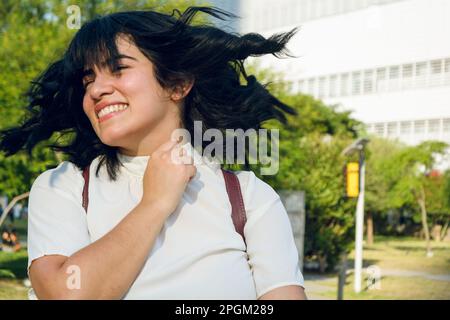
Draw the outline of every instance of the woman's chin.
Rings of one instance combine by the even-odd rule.
[[[121,134],[116,133],[116,134],[109,132],[102,132],[102,133],[100,136],[100,140],[101,140],[103,144],[113,147],[117,147],[122,145],[122,143],[121,143],[127,135],[125,134],[119,133]]]

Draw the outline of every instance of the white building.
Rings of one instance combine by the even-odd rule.
[[[287,48],[297,57],[281,60],[270,56],[258,58],[262,65],[283,72],[292,85],[292,90],[311,94],[329,104],[339,104],[341,109],[352,110],[354,117],[366,123],[370,132],[386,137],[398,138],[409,144],[416,144],[423,140],[436,139],[450,143],[450,0],[242,0],[239,14],[243,17],[240,23],[240,33],[259,32],[266,36],[279,32],[283,32],[299,25],[300,29]]]

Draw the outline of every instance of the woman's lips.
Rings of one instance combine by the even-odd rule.
[[[98,122],[101,123],[108,120],[109,119],[113,117],[115,117],[128,110],[129,107],[127,107],[127,108],[123,110],[119,110],[108,114],[99,118]]]

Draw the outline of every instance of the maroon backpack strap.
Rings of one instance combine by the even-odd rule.
[[[231,171],[221,169],[225,180],[226,188],[228,195],[232,208],[232,218],[236,231],[241,235],[245,243],[244,228],[246,221],[246,213],[242,194],[241,190],[240,183],[236,174]]]
[[[86,166],[83,171],[84,185],[82,195],[83,200],[82,201],[82,205],[87,215],[87,210],[89,202],[89,191],[88,193],[89,185],[90,165]]]

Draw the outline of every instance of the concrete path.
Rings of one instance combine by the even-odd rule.
[[[450,282],[450,274],[433,274],[425,272],[415,271],[396,269],[387,269],[381,268],[381,276],[387,276],[408,277],[420,277],[431,280],[445,281]]]
[[[337,299],[337,276],[315,275],[304,275],[305,281],[306,293],[309,300],[332,300]],[[434,274],[425,272],[397,269],[387,269],[381,268],[381,277],[389,276],[398,277],[417,277],[432,280],[443,281],[450,282],[450,274]],[[331,292],[336,292],[336,298],[329,297],[328,295],[324,296],[325,293],[329,293]],[[347,275],[353,274],[353,269],[347,269]],[[364,275],[366,273],[366,269],[362,269]]]
[[[309,300],[333,300],[336,299],[328,296],[324,296],[324,293],[328,293],[330,292],[336,291],[337,281],[337,277],[317,275],[304,275],[305,283],[306,290],[305,291],[307,296]],[[326,285],[322,283],[325,282],[336,283],[336,286]]]

